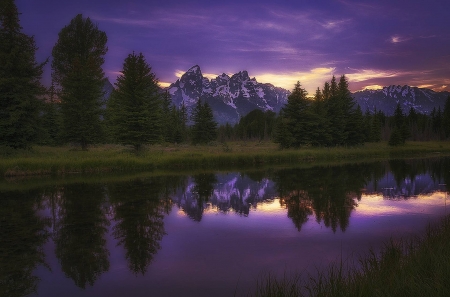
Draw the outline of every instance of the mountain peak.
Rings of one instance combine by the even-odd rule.
[[[200,98],[209,103],[213,109],[214,116],[219,123],[229,123],[233,124],[238,122],[240,118],[255,109],[265,111],[270,110],[276,112],[280,110],[287,101],[287,96],[290,92],[279,88],[275,89],[272,85],[259,83],[254,79],[250,79],[247,71],[241,71],[230,76],[224,73],[211,80],[205,77],[203,77],[199,66],[195,65],[182,75],[181,78],[174,83],[169,88],[169,92],[172,98],[172,102],[177,106],[184,104],[190,114]]]
[[[199,66],[197,65],[195,65],[191,67],[186,73],[201,73],[201,70]]]

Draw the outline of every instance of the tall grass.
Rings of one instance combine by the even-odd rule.
[[[314,296],[318,297],[325,296],[375,296],[450,296],[450,216],[446,216],[440,224],[433,227],[429,226],[424,236],[411,239],[390,240],[386,242],[380,253],[376,253],[372,250],[364,257],[359,260],[359,264],[348,267],[342,262],[331,265],[328,269],[314,277],[309,277],[305,280],[296,275],[289,277],[276,278],[269,275],[258,281],[255,291],[251,296],[263,297],[276,296]]]
[[[398,157],[428,156],[432,154],[450,154],[450,142],[410,142],[406,146],[391,148],[386,143],[368,144],[363,146],[350,148],[343,147],[325,148],[303,148],[295,150],[279,150],[276,144],[269,142],[242,142],[224,144],[216,143],[204,146],[178,145],[163,145],[147,146],[137,153],[131,147],[116,145],[104,145],[93,147],[86,151],[67,146],[61,147],[51,147],[37,146],[30,150],[20,150],[16,151],[5,148],[0,148],[0,176],[7,176],[51,174],[59,175],[68,173],[89,172],[133,171],[170,170],[204,168],[215,169],[238,168],[271,164],[301,164],[310,162],[343,160],[360,161]]]

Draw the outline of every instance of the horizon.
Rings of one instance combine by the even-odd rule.
[[[259,83],[268,83],[273,85],[276,87],[280,87],[271,82],[261,81],[255,76],[250,75],[247,70],[243,69],[238,71],[235,73],[223,73],[219,74],[207,73],[203,73],[201,65],[194,65],[184,72],[178,70],[175,74],[178,80],[187,72],[191,69],[195,67],[199,67],[202,76],[210,81],[216,78],[225,74],[226,75],[231,78],[232,76],[241,72],[247,72],[250,79],[255,79]],[[388,85],[383,85],[385,86],[377,85],[369,85],[362,89],[358,90],[351,90],[352,93],[364,91],[369,90],[383,90],[384,88],[388,88],[393,86],[398,87],[398,86],[403,87],[407,86],[411,88],[428,89],[427,86],[417,86],[405,84],[401,85],[402,84],[392,84]],[[164,89],[168,89],[172,85],[177,81],[175,81],[171,83],[162,83],[164,84],[159,83],[160,87]],[[314,97],[314,93],[308,92],[308,97]],[[449,90],[439,90],[438,92],[450,92]],[[332,74],[339,80],[340,75]],[[325,82],[324,80],[322,86],[318,86],[322,90],[323,85]],[[292,89],[283,88],[291,92]],[[330,81],[332,77],[326,81],[330,83]]]
[[[268,0],[240,2],[231,0],[224,4],[201,0],[180,3],[174,0],[158,1],[135,0],[122,3],[111,3],[104,0],[93,1],[83,0],[67,3],[54,0],[30,1],[16,0],[24,33],[35,37],[37,47],[36,58],[39,63],[51,56],[51,51],[58,38],[58,32],[78,14],[91,18],[108,37],[108,52],[105,57],[104,69],[106,77],[114,84],[126,56],[133,51],[142,52],[161,84],[166,86],[174,82],[193,65],[200,65],[206,78],[223,73],[232,74],[246,70],[261,83],[268,83],[290,90],[298,80],[311,95],[333,76],[345,74],[349,81],[351,91],[380,88],[392,85],[408,85],[440,91],[450,91],[450,27],[446,23],[446,13],[450,8],[450,2],[440,3],[424,3],[420,0],[391,2],[386,0],[361,2],[351,0],[302,2],[294,3],[283,1],[275,4]],[[45,67],[43,82],[48,85],[50,78],[50,63]]]

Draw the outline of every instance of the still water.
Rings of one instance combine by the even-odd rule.
[[[65,180],[12,181],[0,183],[0,296],[235,296],[245,295],[255,289],[256,279],[266,273],[281,275],[292,272],[311,274],[335,261],[355,261],[371,248],[377,251],[389,238],[408,237],[423,233],[427,224],[436,222],[447,213],[447,186],[450,182],[450,159],[427,159],[423,160],[395,160],[373,163],[305,168],[271,169],[238,172],[151,176],[119,177],[100,179],[79,177]]]

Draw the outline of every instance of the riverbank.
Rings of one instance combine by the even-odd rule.
[[[294,275],[277,278],[269,275],[258,282],[255,292],[252,296],[258,297],[277,296],[293,297],[312,296],[331,296],[335,297],[346,296],[431,296],[438,297],[450,296],[450,257],[449,253],[450,247],[450,216],[446,216],[437,226],[428,227],[426,234],[421,237],[413,239],[392,239],[384,245],[380,254],[370,251],[368,255],[360,259],[358,264],[349,269],[346,263],[333,264],[326,272],[319,272],[318,277],[307,277],[305,282],[301,275]]]
[[[301,164],[307,162],[332,161],[364,161],[378,159],[439,156],[450,155],[450,142],[409,142],[404,146],[390,147],[385,143],[371,143],[358,147],[347,148],[343,147],[327,148],[304,148],[296,150],[280,150],[277,145],[271,142],[242,142],[218,143],[203,146],[181,145],[161,145],[147,146],[137,153],[130,147],[117,145],[103,145],[91,147],[87,152],[75,147],[66,146],[56,147],[36,146],[32,149],[15,151],[11,149],[0,148],[0,175],[5,177],[35,175],[58,175],[71,173],[100,172],[137,172],[157,170],[206,169],[221,169],[282,164]]]

